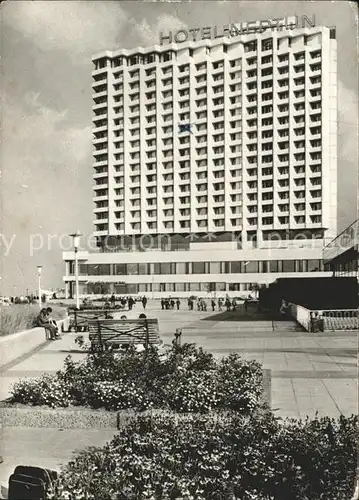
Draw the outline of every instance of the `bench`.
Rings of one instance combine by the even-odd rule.
[[[159,329],[158,319],[129,319],[125,320],[117,319],[105,319],[100,318],[88,321],[89,331],[89,338],[92,350],[104,350],[110,346],[113,349],[121,349],[122,346],[132,344],[142,344],[146,347],[150,344],[160,344]]]
[[[82,309],[78,310],[70,309],[69,312],[69,318],[70,318],[68,330],[70,332],[74,329],[75,332],[82,331],[88,331],[89,327],[89,321],[111,317],[112,310],[108,309]]]

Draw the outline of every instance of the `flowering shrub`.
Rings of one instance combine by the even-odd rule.
[[[57,407],[65,407],[69,406],[71,399],[71,391],[69,387],[67,387],[65,381],[55,375],[45,374],[36,379],[27,379],[21,380],[15,383],[12,390],[12,401],[15,403],[22,403],[39,406],[44,405],[54,408]]]
[[[211,354],[190,344],[185,344],[180,347],[173,347],[163,354],[156,347],[151,347],[146,355],[131,348],[124,352],[89,353],[83,362],[74,362],[70,356],[66,358],[64,368],[52,376],[45,376],[35,380],[22,380],[13,387],[11,401],[27,404],[65,407],[72,405],[79,405],[110,410],[133,409],[139,411],[152,408],[169,409],[182,413],[193,412],[203,413],[222,410],[235,410],[244,414],[252,412],[260,405],[262,390],[262,372],[259,363],[244,360],[238,356],[232,355],[220,361],[215,360]]]
[[[122,379],[115,381],[109,381],[95,382],[93,388],[91,403],[92,408],[102,407],[108,410],[121,410],[130,408],[138,411],[142,411],[151,408],[152,404],[142,387],[138,388],[134,382],[127,382]]]
[[[78,454],[63,470],[48,498],[53,500],[74,499],[96,500],[100,499],[141,500],[145,499],[222,500],[347,500],[353,496],[356,467],[356,438],[358,430],[357,416],[335,420],[326,418],[303,421],[280,421],[269,412],[256,413],[249,417],[231,416],[215,418],[211,415],[174,417],[170,414],[153,417],[139,417],[131,422],[103,448],[89,449]]]

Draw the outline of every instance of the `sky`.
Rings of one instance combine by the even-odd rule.
[[[357,217],[356,205],[358,178],[358,119],[357,10],[355,3],[341,0],[335,2],[275,1],[148,2],[134,1],[30,1],[8,0],[1,3],[0,45],[1,55],[1,136],[0,163],[1,167],[0,258],[0,295],[18,295],[36,290],[37,265],[43,265],[43,287],[47,289],[61,287],[64,270],[61,252],[72,247],[68,234],[78,230],[87,236],[92,233],[92,101],[91,55],[106,49],[145,47],[158,43],[160,31],[211,26],[294,15],[316,16],[316,24],[336,26],[338,47],[339,136],[338,167],[338,224],[341,231]]]

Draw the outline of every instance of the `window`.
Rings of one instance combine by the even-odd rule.
[[[234,274],[238,274],[242,273],[242,263],[238,261],[234,261],[225,264],[230,264],[230,272]],[[227,272],[226,269],[225,272]]]
[[[129,275],[137,275],[138,273],[138,264],[126,264],[127,270],[126,274]]]
[[[283,260],[282,263],[282,272],[295,272],[295,260]]]
[[[221,263],[219,262],[211,262],[209,263],[210,271],[208,271],[212,274],[220,274],[221,270]]]
[[[205,263],[203,262],[193,262],[192,265],[192,274],[205,274],[206,272],[205,267]]]

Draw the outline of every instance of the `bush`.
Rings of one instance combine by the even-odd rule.
[[[212,355],[189,344],[179,347],[170,347],[164,357],[154,346],[150,348],[147,356],[132,349],[122,353],[109,352],[89,354],[84,361],[75,363],[70,356],[66,358],[64,368],[55,375],[29,381],[24,379],[13,386],[10,402],[19,402],[24,404],[57,406],[61,407],[79,405],[110,410],[133,409],[139,412],[150,408],[169,409],[182,413],[191,412],[205,413],[210,411],[233,410],[246,414],[252,412],[260,405],[262,390],[262,375],[261,366],[255,362],[249,362],[234,355],[217,362]]]
[[[175,419],[173,415],[150,417],[140,417],[134,420],[103,448],[85,450],[77,455],[63,470],[58,481],[50,495],[51,499],[105,499],[141,500],[145,499],[222,500],[228,499],[249,500],[347,500],[353,496],[356,467],[356,439],[358,428],[357,417],[342,417],[337,420],[327,418],[302,421],[281,421],[269,413],[258,412],[249,417],[232,416],[224,418],[209,416],[184,416]]]

